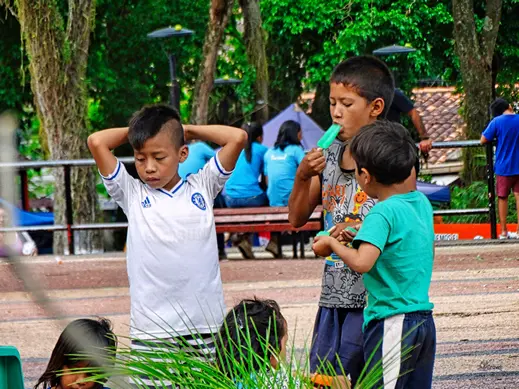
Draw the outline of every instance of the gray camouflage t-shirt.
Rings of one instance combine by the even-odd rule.
[[[345,146],[341,144],[334,144],[325,151],[326,166],[322,174],[322,197],[324,221],[324,226],[327,231],[337,223],[362,221],[375,204],[374,200],[370,198],[360,189],[355,177],[355,171],[348,171],[341,169],[340,165]],[[323,274],[321,295],[319,305],[328,308],[365,308],[366,293],[361,275],[347,267],[341,259],[334,254],[327,258]]]

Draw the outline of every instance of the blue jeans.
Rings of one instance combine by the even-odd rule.
[[[243,198],[234,198],[227,196],[229,195],[224,195],[225,202],[228,208],[234,208],[255,207],[268,206],[268,199],[265,193],[259,194],[261,195],[251,197]]]
[[[370,322],[364,332],[364,355],[367,362],[370,355],[374,355],[367,368],[368,373],[376,364],[382,360],[382,376],[374,388],[415,389],[431,389],[436,348],[436,332],[434,320],[431,311],[420,311],[389,317],[382,320],[374,320]]]

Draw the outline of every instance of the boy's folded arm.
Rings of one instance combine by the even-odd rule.
[[[186,140],[195,140],[195,139],[212,142],[222,146],[222,148],[218,153],[218,159],[224,169],[229,172],[233,170],[240,154],[247,142],[247,135],[245,131],[239,128],[220,125],[184,125],[184,131]]]
[[[90,135],[87,140],[88,146],[94,158],[99,171],[103,176],[107,176],[113,173],[117,166],[117,158],[113,155],[112,150],[119,146],[128,142],[128,127],[121,128],[115,128],[99,131]]]
[[[288,206],[289,208],[289,216],[288,216],[290,224],[296,228],[305,225],[309,219],[312,213],[320,202],[321,194],[321,185],[319,176],[315,176],[310,179],[303,179],[298,173],[296,176],[291,194],[290,194]]]
[[[331,244],[332,251],[339,256],[348,267],[359,273],[364,273],[369,272],[379,257],[381,252],[379,248],[369,243],[363,242],[360,245],[358,249],[354,249],[346,247],[336,240],[334,239]]]

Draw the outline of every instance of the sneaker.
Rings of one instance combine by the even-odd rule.
[[[243,258],[248,259],[253,259],[255,258],[254,254],[252,250],[252,246],[248,240],[247,239],[243,239],[237,246],[243,257]]]
[[[507,233],[502,233],[499,235],[499,239],[501,240],[512,239],[519,239],[519,233],[513,232],[505,232]]]

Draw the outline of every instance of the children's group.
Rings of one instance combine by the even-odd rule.
[[[300,128],[294,123],[286,124],[274,148],[268,152],[261,144],[261,128],[251,122],[243,129],[217,125],[182,125],[178,111],[165,105],[146,106],[134,114],[127,127],[107,129],[90,135],[88,144],[108,192],[128,217],[127,260],[131,306],[130,336],[132,350],[144,353],[169,345],[188,350],[210,360],[229,376],[234,374],[228,363],[222,363],[221,354],[250,363],[251,371],[260,371],[255,358],[244,357],[244,352],[260,354],[267,349],[267,362],[271,371],[287,370],[286,380],[290,380],[290,369],[284,367],[288,325],[275,301],[256,299],[242,301],[226,313],[213,208],[224,186],[226,206],[288,205],[290,223],[295,227],[303,226],[320,203],[324,210],[324,231],[315,238],[312,246],[316,255],[323,258],[322,288],[310,348],[309,375],[329,374],[329,368],[347,384],[359,388],[365,372],[378,371],[379,375],[372,387],[390,389],[426,389],[432,387],[436,345],[436,333],[429,294],[434,256],[433,212],[429,200],[415,188],[419,162],[417,147],[404,126],[384,120],[395,92],[394,76],[383,62],[371,56],[357,56],[338,63],[330,78],[330,116],[340,128],[335,142],[325,149],[316,147],[305,154],[300,147]],[[107,321],[83,319],[73,322],[65,329],[53,352],[47,369],[35,388],[102,388],[102,383],[77,384],[88,376],[75,370],[90,365],[89,361],[70,358],[86,350],[70,336],[77,326],[90,335],[85,338],[94,348],[114,352],[117,342]],[[221,146],[200,170],[187,172],[183,166],[196,141],[209,142]],[[111,151],[127,142],[133,147],[138,178],[133,177]],[[266,195],[259,188],[257,170],[265,170],[269,185]],[[153,377],[143,376],[138,387],[157,387]],[[291,181],[283,177],[271,184],[277,170],[292,175]],[[258,191],[248,193],[244,202],[241,189],[258,184]],[[270,382],[272,388],[288,387],[284,379]],[[239,377],[233,377],[236,387],[242,387]],[[244,331],[250,335],[245,345],[243,335]],[[263,373],[255,379],[270,380]],[[257,167],[248,170],[242,164]]]

